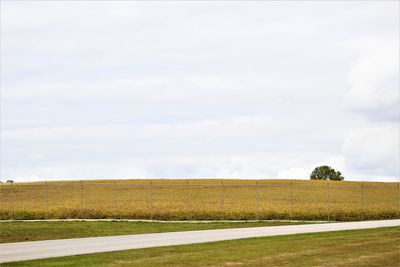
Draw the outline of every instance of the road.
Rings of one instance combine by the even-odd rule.
[[[282,226],[257,227],[247,228],[207,230],[176,232],[144,234],[100,237],[67,239],[10,243],[0,244],[0,263],[26,260],[75,255],[114,251],[165,246],[191,244],[246,238],[309,233],[326,232],[330,231],[362,229],[395,226],[400,226],[400,220],[381,220],[379,221],[347,222],[341,223],[310,224],[304,225]]]

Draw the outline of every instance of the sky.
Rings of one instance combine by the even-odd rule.
[[[400,181],[399,1],[278,1],[235,2],[180,1],[176,2],[108,1],[1,1],[1,88],[0,180],[27,181],[69,179],[184,178],[307,179],[314,168],[320,165],[329,165],[342,173],[346,180],[362,181]]]

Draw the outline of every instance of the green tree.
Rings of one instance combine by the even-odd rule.
[[[341,172],[335,170],[329,166],[325,165],[317,167],[316,167],[311,174],[310,177],[311,180],[335,180],[339,181],[344,180],[344,178],[341,173]]]

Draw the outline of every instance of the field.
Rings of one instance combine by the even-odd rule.
[[[174,246],[113,252],[37,260],[2,264],[2,266],[139,266],[266,266],[368,266],[383,266],[392,267],[399,266],[400,253],[399,249],[400,231],[399,227],[382,228],[334,232],[254,238],[190,245]]]
[[[120,218],[174,220],[237,220],[260,219],[331,220],[337,221],[400,218],[400,204],[399,183],[310,181],[290,180],[221,180],[213,179],[179,180],[124,180],[70,181],[0,184],[0,216],[1,220],[10,219],[90,218]]]

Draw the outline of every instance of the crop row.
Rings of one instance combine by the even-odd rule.
[[[135,180],[131,184],[107,182],[103,183],[75,182],[62,184],[58,183],[1,185],[0,205],[0,219],[40,219],[63,218],[119,218],[142,219],[183,220],[221,220],[278,219],[315,220],[355,220],[400,218],[400,208],[399,187],[398,183],[367,184],[342,182],[334,183],[307,181],[279,181],[281,182],[235,181],[230,180],[222,182],[217,180],[181,182],[169,181],[169,183],[153,181]]]

